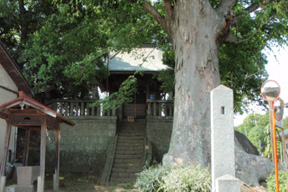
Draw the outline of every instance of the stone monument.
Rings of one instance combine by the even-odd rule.
[[[230,189],[233,189],[233,192],[240,192],[240,180],[235,178],[235,161],[234,144],[234,140],[233,101],[233,90],[227,87],[220,85],[211,91],[211,158],[212,180],[212,191],[220,192],[231,192]]]

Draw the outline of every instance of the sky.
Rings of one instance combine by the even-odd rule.
[[[280,86],[281,90],[280,97],[285,103],[288,103],[288,47],[280,48],[275,48],[277,47],[273,48],[273,52],[269,51],[264,51],[267,57],[268,63],[266,66],[266,69],[269,75],[269,80],[274,80],[278,82]],[[234,118],[234,126],[238,126],[242,123],[244,118],[249,114],[253,113],[251,110],[248,114],[240,115],[235,115]],[[254,113],[259,113],[264,115],[265,111],[263,111],[261,107],[255,106],[254,105],[250,107],[253,108]],[[288,109],[286,108],[284,112],[284,117],[288,115]]]

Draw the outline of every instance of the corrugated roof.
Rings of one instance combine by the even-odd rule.
[[[149,47],[145,47],[143,48],[137,48],[133,49],[130,53],[126,52],[122,53],[110,53],[109,68],[110,71],[157,71],[162,70],[168,68],[168,66],[163,64],[163,51],[157,48]]]
[[[34,94],[31,88],[22,74],[19,69],[17,65],[10,56],[7,51],[4,47],[3,43],[0,40],[0,63],[9,75],[13,81],[17,86],[19,90],[19,91],[23,91],[30,96],[33,96]]]

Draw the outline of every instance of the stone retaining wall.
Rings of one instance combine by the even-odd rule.
[[[173,124],[173,117],[166,117],[152,116],[148,116],[147,119],[147,128],[146,132],[148,140],[152,143],[153,154],[153,158],[159,163],[161,162],[164,154],[168,152],[171,137]]]
[[[69,172],[92,172],[99,176],[101,175],[105,164],[106,156],[108,147],[110,142],[114,137],[116,133],[117,120],[117,116],[105,117],[86,117],[76,117],[68,118],[77,124],[73,127],[63,124],[61,124],[60,156],[60,171]],[[46,164],[48,169],[53,169],[54,164],[55,140],[55,132],[49,130],[49,135],[47,141],[47,145]]]
[[[95,116],[91,117],[74,117],[69,119],[77,124],[73,127],[61,123],[60,157],[60,172],[93,172],[94,175],[101,176],[105,163],[108,148],[110,143],[115,137],[117,125],[117,116],[103,117],[98,117]],[[151,142],[153,150],[153,157],[157,162],[161,162],[164,154],[168,152],[173,123],[173,117],[147,117],[147,127],[146,134],[149,141]],[[55,136],[55,131],[49,131],[47,139],[46,168],[49,170],[54,170]]]

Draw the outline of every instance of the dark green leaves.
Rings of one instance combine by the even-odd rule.
[[[115,109],[119,108],[123,104],[127,103],[131,103],[133,101],[133,97],[134,95],[137,91],[137,78],[133,75],[131,75],[122,83],[118,91],[118,92],[113,93],[103,99],[100,100],[93,104],[91,105],[93,106],[97,106],[101,104],[102,104],[103,110],[104,111],[106,111],[110,109]]]

